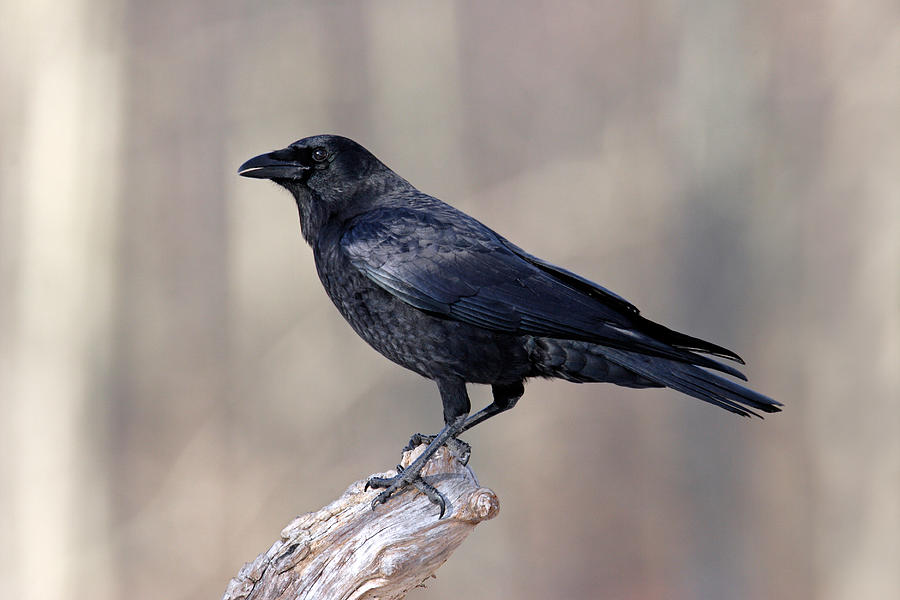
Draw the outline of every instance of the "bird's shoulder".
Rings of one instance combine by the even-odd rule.
[[[378,262],[379,258],[385,261],[401,262],[413,258],[420,260],[457,257],[471,254],[496,253],[513,255],[503,243],[500,236],[472,217],[434,198],[423,194],[397,203],[377,207],[356,216],[345,225],[340,244],[350,256],[358,258],[364,257],[370,262]]]

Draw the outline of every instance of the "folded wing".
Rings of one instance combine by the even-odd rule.
[[[476,220],[446,205],[425,210],[410,208],[385,208],[368,213],[356,219],[342,236],[341,245],[353,265],[381,287],[409,305],[431,314],[461,321],[498,332],[585,341],[620,349],[706,367],[744,378],[740,371],[691,350],[740,360],[736,354],[718,346],[667,329],[642,317],[634,306],[619,296],[579,276],[525,253]]]

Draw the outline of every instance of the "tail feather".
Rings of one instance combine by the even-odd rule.
[[[698,366],[680,361],[578,341],[537,338],[532,338],[528,349],[540,376],[561,378],[576,382],[608,382],[628,387],[668,387],[742,416],[761,416],[757,411],[768,413],[779,412],[781,404],[770,398]],[[735,371],[734,376],[747,380],[742,374]]]
[[[726,358],[741,364],[745,364],[744,360],[736,353],[726,348],[699,338],[670,329],[657,323],[641,317],[635,328],[657,340],[677,348],[707,354],[721,358]]]
[[[694,365],[604,347],[596,346],[596,351],[605,356],[609,360],[650,380],[743,416],[761,416],[751,408],[768,413],[779,412],[781,404],[773,399]]]

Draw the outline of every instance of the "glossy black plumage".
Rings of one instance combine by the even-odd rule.
[[[714,356],[743,362],[735,353],[713,344],[669,329],[645,319],[631,303],[591,281],[528,254],[475,219],[414,188],[354,141],[337,136],[315,136],[246,162],[239,171],[241,175],[271,179],[291,191],[298,205],[303,236],[312,246],[318,273],[329,296],[357,333],[384,356],[436,382],[441,393],[448,438],[513,405],[521,394],[523,381],[531,377],[555,377],[577,382],[608,382],[631,387],[669,387],[741,415],[780,411],[777,402],[706,369],[744,378],[739,371],[710,357]],[[492,384],[495,404],[470,417],[466,383]],[[396,490],[391,487],[379,497],[382,502]],[[404,477],[403,486],[413,480],[418,473]]]

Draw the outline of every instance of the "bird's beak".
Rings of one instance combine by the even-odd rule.
[[[238,170],[238,174],[245,177],[269,179],[301,179],[303,175],[309,168],[297,162],[278,158],[278,151],[254,157],[243,163]]]

